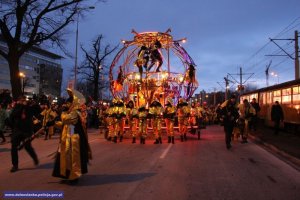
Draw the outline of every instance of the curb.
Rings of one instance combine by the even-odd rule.
[[[265,149],[277,156],[277,157],[285,162],[290,165],[297,170],[300,171],[300,159],[297,158],[289,154],[282,150],[281,150],[273,145],[266,142],[265,142],[258,137],[254,136],[250,134],[247,136],[250,137],[254,142],[255,143],[262,146]]]

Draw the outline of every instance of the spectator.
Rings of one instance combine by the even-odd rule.
[[[281,123],[284,119],[284,116],[282,108],[277,100],[276,102],[275,100],[275,104],[272,106],[271,113],[271,119],[274,123],[274,134],[277,135],[278,135],[280,126],[280,121]]]
[[[10,172],[16,172],[18,169],[18,147],[21,142],[30,137],[33,133],[33,122],[32,118],[33,118],[32,108],[28,105],[27,104],[26,98],[23,96],[19,98],[17,103],[15,106],[12,111],[10,115],[10,119],[12,127],[11,144],[11,153],[12,163],[13,167],[11,168]],[[35,165],[38,165],[39,163],[37,156],[34,149],[32,148],[31,143],[31,139],[24,144],[25,149],[32,158],[34,162]]]
[[[224,126],[225,136],[225,140],[227,149],[229,149],[233,146],[231,146],[231,142],[232,134],[235,123],[239,116],[237,107],[236,102],[236,97],[235,95],[231,95],[230,99],[225,101],[221,106],[222,112],[222,118]]]
[[[256,102],[256,98],[253,98],[251,102],[252,107],[255,109],[255,113],[252,118],[252,119],[249,124],[249,128],[251,131],[251,129],[255,131],[256,131],[257,127],[258,117],[258,112],[260,111],[260,107],[258,103]]]
[[[3,105],[4,104],[0,104],[0,136],[2,139],[1,143],[5,143],[6,141],[6,140],[3,133],[4,132],[6,117],[7,119],[7,114],[5,109]]]

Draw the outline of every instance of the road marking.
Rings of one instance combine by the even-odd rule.
[[[164,151],[160,157],[160,159],[164,159],[170,149],[170,148],[174,145],[170,144],[169,145]]]

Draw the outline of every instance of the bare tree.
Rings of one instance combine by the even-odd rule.
[[[85,59],[81,66],[79,67],[78,68],[78,73],[83,75],[83,76],[86,80],[87,81],[92,83],[93,87],[93,92],[92,96],[94,100],[98,100],[99,96],[99,89],[101,90],[108,87],[108,85],[107,84],[103,84],[104,82],[105,81],[101,78],[108,74],[108,66],[105,62],[108,56],[115,51],[118,47],[118,46],[111,47],[109,44],[105,45],[102,45],[103,35],[101,34],[96,37],[96,38],[92,43],[92,47],[90,51],[89,51],[85,49],[81,46],[81,48],[85,55]]]
[[[18,97],[21,93],[21,81],[19,75],[19,61],[21,56],[33,46],[43,44],[46,40],[57,46],[63,48],[63,37],[66,32],[64,31],[67,25],[74,21],[77,15],[87,12],[88,8],[84,3],[88,0],[1,0],[0,21],[0,28],[2,36],[8,48],[0,49],[0,55],[4,57],[8,62],[10,70],[10,75],[12,90],[12,94],[14,98]],[[105,0],[97,0],[102,2]]]

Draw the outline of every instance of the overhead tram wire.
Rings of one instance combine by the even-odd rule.
[[[253,80],[254,78],[258,79],[261,79],[265,77],[265,73],[264,70],[258,73],[259,72],[256,72],[254,73]],[[274,65],[272,65],[272,69],[275,69],[282,64],[288,61],[290,59],[287,57],[285,58],[279,62]],[[285,70],[286,71],[288,71],[292,69],[293,68],[285,69],[285,68],[290,66],[286,65],[283,67]],[[291,54],[293,55],[296,53]]]
[[[262,73],[258,73],[260,74],[256,73],[254,74],[253,78],[260,79],[261,79],[265,77],[265,73],[264,72]],[[286,62],[290,59],[289,58],[285,58],[285,59],[273,66],[275,67],[271,68],[274,69],[276,67],[277,67]]]
[[[295,19],[287,26],[274,37],[275,38],[276,38],[291,30],[291,27],[289,30],[289,27],[293,25],[297,20],[300,20],[300,17],[298,17]],[[243,65],[248,62],[253,58],[260,52],[265,48],[272,42],[270,41],[269,41],[265,44],[258,50],[253,54],[245,61]],[[246,68],[245,71],[248,71]],[[250,66],[249,70],[251,68]]]
[[[266,69],[262,68],[262,65],[260,65],[264,62],[266,62],[270,60],[270,58],[269,58],[264,55],[260,60],[255,62],[255,64],[252,64],[247,67],[244,71],[248,73],[248,72],[253,71],[257,71],[261,70],[263,71]],[[288,48],[289,49],[293,47],[294,46],[290,46],[291,42],[290,42],[286,44],[285,44],[284,48]],[[270,54],[278,54],[282,51],[279,49],[277,49],[275,50]],[[258,68],[258,70],[255,69]]]

